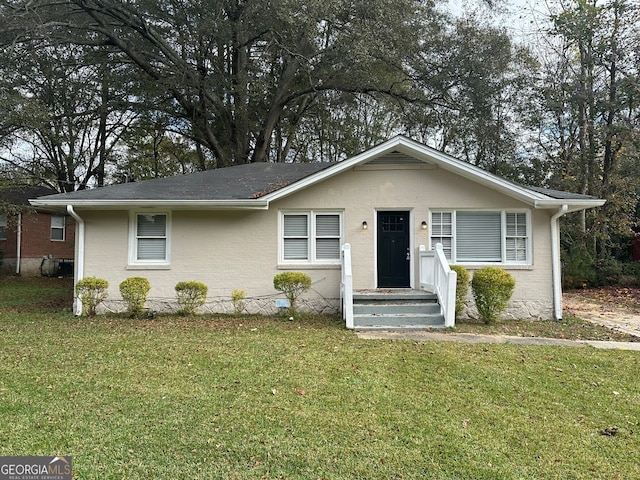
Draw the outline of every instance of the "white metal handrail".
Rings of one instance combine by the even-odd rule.
[[[419,274],[420,288],[432,290],[437,295],[445,321],[445,327],[453,327],[455,323],[455,306],[456,284],[457,275],[455,271],[451,270],[443,250],[442,244],[436,243],[435,250],[427,251],[424,245],[420,245],[419,250]]]
[[[353,305],[353,283],[351,257],[351,247],[349,243],[345,243],[342,247],[342,256],[341,260],[342,266],[342,272],[340,290],[340,296],[342,312],[342,316],[345,321],[346,328],[352,329],[354,328]]]

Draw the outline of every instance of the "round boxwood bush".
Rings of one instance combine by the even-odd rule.
[[[246,300],[245,302],[246,294],[245,290],[239,289],[234,289],[231,295],[233,306],[235,316],[236,315],[240,315],[244,310],[246,306]]]
[[[109,285],[107,280],[94,277],[85,277],[77,282],[75,289],[77,297],[81,302],[84,314],[91,317],[96,315],[96,307],[105,300],[108,295],[107,290]]]
[[[475,272],[472,281],[472,289],[477,309],[481,319],[486,323],[490,323],[499,319],[506,308],[508,302],[512,295],[515,288],[515,280],[509,273],[502,269],[495,267],[485,267]]]
[[[119,288],[123,299],[127,302],[128,306],[127,311],[133,317],[138,317],[143,313],[145,304],[150,287],[149,281],[143,277],[130,277],[120,283]]]
[[[455,316],[457,319],[462,312],[465,306],[468,293],[470,275],[467,269],[461,266],[457,265],[450,266],[451,270],[455,271],[457,275],[456,282],[456,297]]]
[[[205,304],[208,291],[207,285],[201,282],[193,281],[183,281],[176,284],[175,288],[177,295],[177,303],[181,308],[180,313],[187,315],[193,315],[198,308]]]
[[[311,287],[311,278],[307,275],[301,272],[282,272],[274,276],[273,283],[275,289],[284,293],[289,302],[289,314],[293,316],[296,312],[296,307],[295,303],[297,298]]]

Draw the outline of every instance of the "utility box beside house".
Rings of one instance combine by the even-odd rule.
[[[73,267],[75,236],[75,220],[61,210],[31,207],[29,199],[57,193],[56,191],[43,187],[26,186],[0,190],[0,249],[4,257],[2,269],[5,274],[17,274],[29,276],[73,276]]]

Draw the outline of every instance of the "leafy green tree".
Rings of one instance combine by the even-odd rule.
[[[412,59],[417,81],[422,90],[424,101],[406,109],[403,121],[410,135],[434,146],[489,171],[516,179],[520,176],[529,176],[526,167],[530,166],[527,157],[519,153],[520,138],[526,126],[521,120],[519,106],[529,91],[534,69],[534,63],[530,54],[511,40],[504,29],[462,18],[453,23],[450,28],[424,43],[420,55]]]
[[[132,181],[140,181],[189,173],[197,170],[200,163],[200,157],[194,145],[183,137],[170,131],[170,119],[157,114],[147,113],[138,118],[123,136],[122,141],[123,154],[118,158],[116,171],[113,176],[113,182],[118,183],[124,183]]]
[[[91,184],[104,185],[107,166],[115,156],[114,148],[135,115],[122,104],[122,92],[115,86],[118,73],[113,71],[104,56],[94,55],[88,48],[75,46],[56,46],[45,40],[38,40],[34,49],[19,43],[2,46],[2,101],[0,105],[0,143],[4,147],[0,152],[0,159],[14,171],[36,182],[47,184],[61,191],[71,191],[85,188]]]
[[[324,99],[318,92],[342,92],[354,94],[379,94],[395,98],[414,99],[408,60],[420,46],[427,21],[437,17],[432,3],[415,0],[334,0],[244,1],[236,0],[187,3],[170,0],[138,2],[134,5],[117,0],[71,0],[62,4],[48,0],[18,0],[4,5],[4,37],[31,46],[34,38],[45,37],[61,45],[91,45],[101,54],[108,52],[123,65],[134,65],[146,87],[144,96],[131,100],[144,102],[146,108],[156,104],[173,119],[173,127],[201,147],[204,167],[209,168],[253,161],[266,161],[275,147],[285,144],[276,135],[295,135],[298,124],[296,116],[309,112],[308,108]],[[438,22],[430,22],[430,29],[438,29]]]
[[[567,7],[551,17],[554,51],[553,62],[546,63],[540,91],[542,97],[539,129],[542,151],[554,166],[549,183],[552,187],[600,197],[608,200],[604,207],[584,213],[566,223],[564,242],[565,248],[577,248],[585,251],[600,262],[611,256],[614,236],[629,235],[638,203],[637,191],[640,178],[629,169],[623,168],[635,149],[640,121],[640,99],[638,95],[640,36],[637,26],[640,15],[640,7],[635,3],[624,0],[599,1],[593,0],[575,0]]]

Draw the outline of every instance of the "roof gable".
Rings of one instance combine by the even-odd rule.
[[[594,197],[539,188],[534,189],[517,184],[432,148],[403,136],[397,136],[360,154],[338,163],[331,167],[274,192],[268,196],[269,201],[279,199],[318,182],[352,168],[372,168],[393,166],[403,168],[441,168],[531,205],[537,208],[553,208],[567,205],[572,207],[568,210],[578,210],[602,205],[605,201]]]
[[[254,163],[148,181],[111,186],[38,198],[31,204],[57,206],[66,205],[100,207],[169,206],[173,208],[239,208],[266,209],[272,201],[280,199],[353,168],[440,168],[502,193],[537,208],[555,208],[566,204],[571,211],[602,205],[605,201],[592,197],[518,185],[425,145],[401,136],[397,136],[360,154],[337,163]]]

